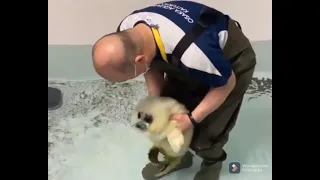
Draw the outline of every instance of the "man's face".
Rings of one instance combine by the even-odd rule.
[[[146,72],[147,69],[145,64],[140,62],[136,62],[135,64],[132,64],[132,68],[128,68],[125,73],[117,70],[116,69],[111,67],[104,73],[103,77],[108,80],[112,82],[123,82],[128,80],[133,79],[145,72]]]
[[[123,82],[128,80],[131,79],[135,78],[134,71],[134,69],[132,72],[126,71],[128,72],[123,72],[116,70],[112,68],[109,68],[108,72],[105,73],[103,77],[107,80],[111,81],[112,82]]]

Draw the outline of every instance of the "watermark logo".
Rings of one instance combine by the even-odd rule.
[[[236,174],[240,173],[241,166],[239,162],[233,162],[229,163],[229,172],[232,174]]]
[[[238,162],[233,162],[229,163],[229,172],[232,174],[239,174],[241,170],[241,172],[257,173],[262,172],[267,168],[268,168],[268,165],[256,164],[241,164]]]

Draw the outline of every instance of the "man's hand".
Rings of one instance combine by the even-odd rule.
[[[189,114],[175,114],[171,116],[170,119],[171,120],[176,120],[179,124],[182,131],[184,131],[192,127],[193,126],[191,121],[188,115]]]

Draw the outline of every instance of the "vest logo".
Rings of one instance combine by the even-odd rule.
[[[194,21],[187,13],[190,11],[182,7],[178,6],[174,4],[168,3],[161,3],[154,6],[160,8],[161,8],[173,11],[184,18],[186,20],[190,23],[194,23]]]

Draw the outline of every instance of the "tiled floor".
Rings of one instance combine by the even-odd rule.
[[[147,162],[147,152],[150,144],[146,137],[135,131],[129,123],[129,116],[134,103],[147,93],[143,82],[137,81],[132,83],[112,84],[100,80],[95,81],[73,82],[50,82],[48,86],[57,87],[64,92],[64,104],[60,109],[53,111],[48,111],[48,172],[49,180],[143,180],[141,170]],[[272,164],[271,159],[272,153],[271,149],[272,99],[272,79],[254,79],[242,108],[238,122],[232,133],[226,148],[229,158],[225,161],[220,180],[271,180]],[[196,156],[193,167],[172,174],[161,179],[166,180],[191,180],[199,168],[201,160]],[[229,162],[241,162],[241,174],[229,174]]]

